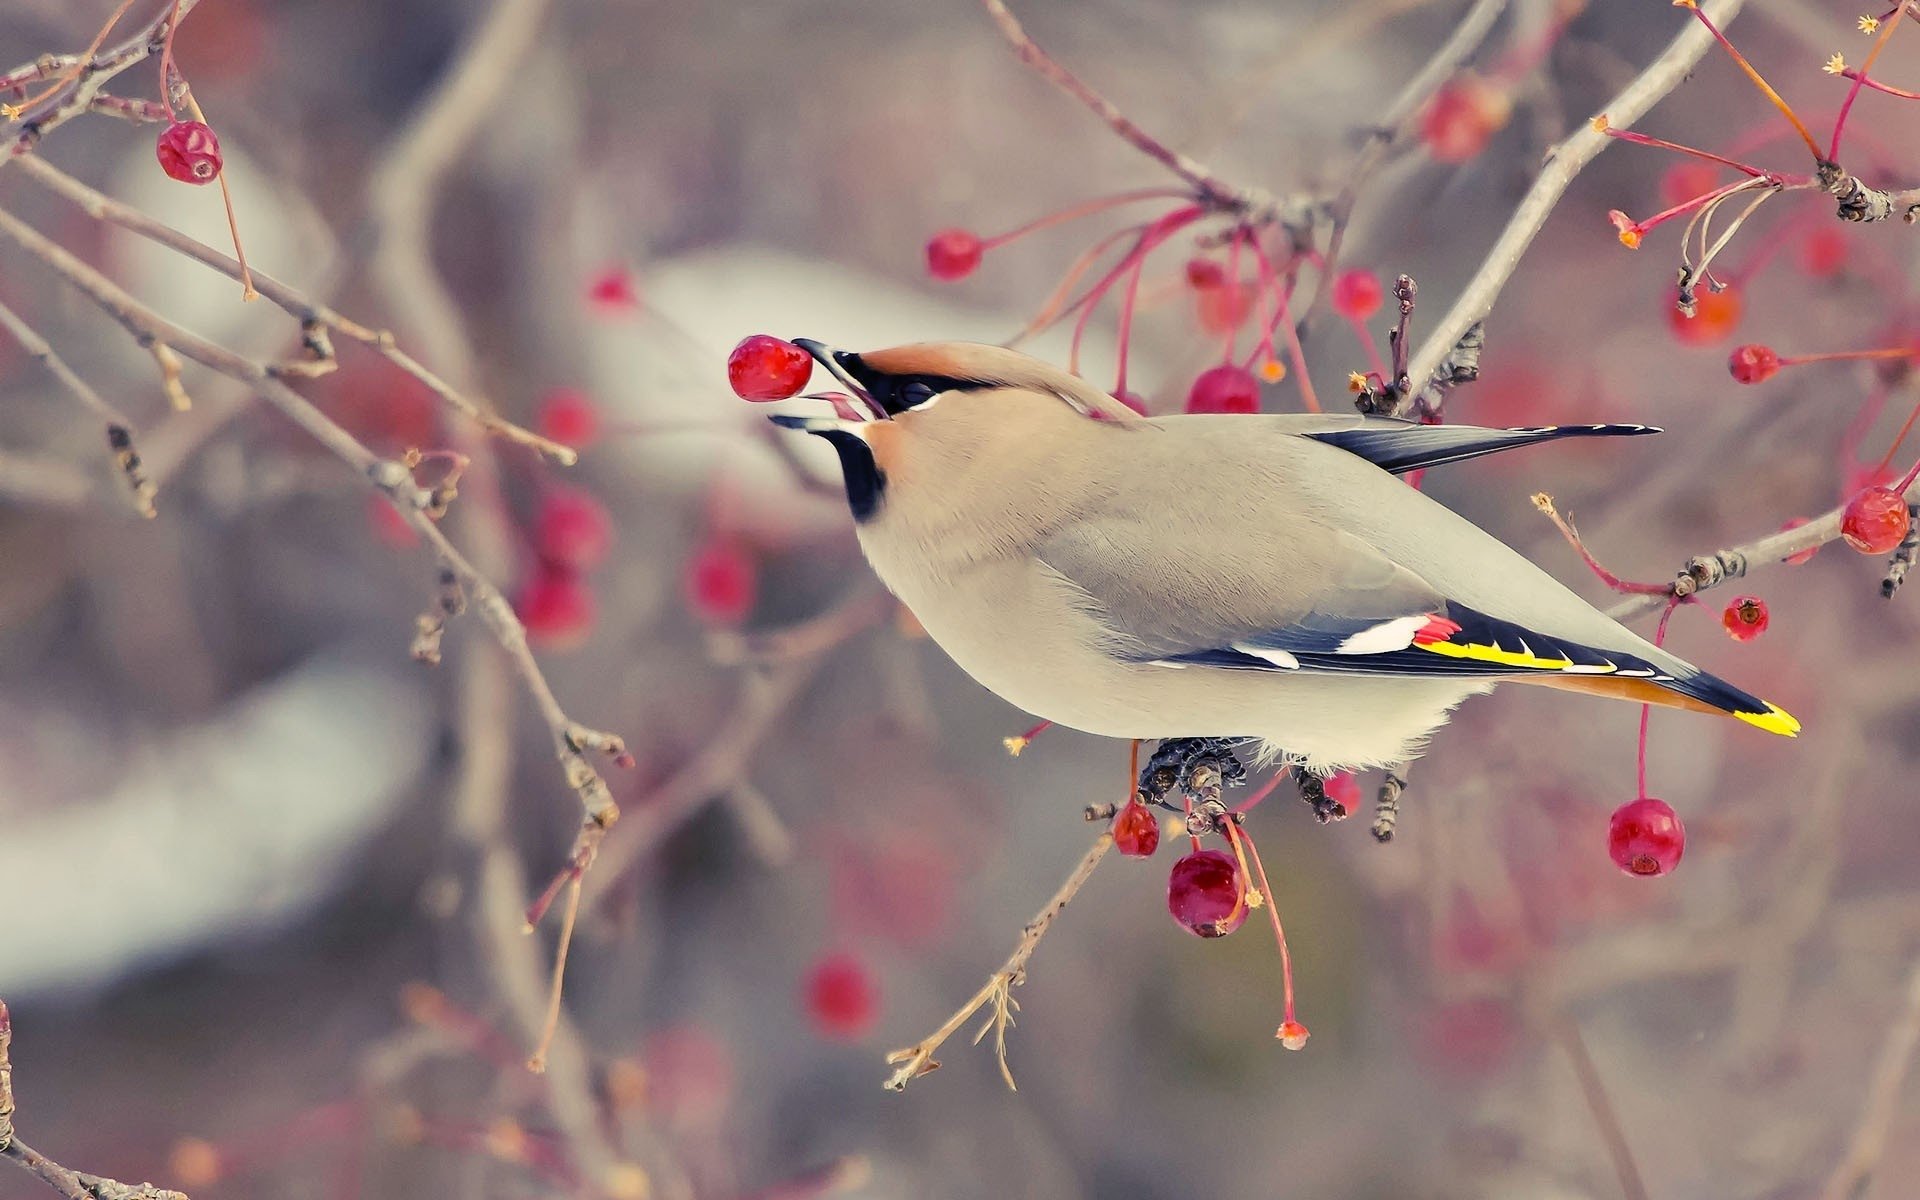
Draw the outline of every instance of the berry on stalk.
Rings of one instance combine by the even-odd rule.
[[[1420,134],[1434,160],[1445,163],[1463,163],[1477,156],[1511,116],[1511,100],[1500,88],[1472,73],[1463,73],[1447,83],[1434,96],[1420,119]]]
[[[1729,357],[1729,371],[1736,381],[1743,384],[1756,384],[1773,376],[1781,366],[1780,356],[1768,346],[1757,344],[1745,344],[1735,348]]]
[[[1331,304],[1336,313],[1350,320],[1361,321],[1369,319],[1379,311],[1384,301],[1385,291],[1380,279],[1371,271],[1356,269],[1344,272],[1335,279],[1331,293]]]
[[[1198,936],[1213,938],[1231,933],[1244,923],[1249,910],[1245,900],[1245,885],[1234,858],[1225,852],[1211,849],[1193,852],[1179,859],[1172,868],[1168,889],[1168,909],[1178,923]]]
[[[1619,807],[1611,816],[1608,839],[1609,852],[1614,862],[1625,872],[1639,876],[1655,876],[1670,873],[1680,862],[1685,846],[1684,829],[1676,813],[1666,802],[1652,797],[1642,797]]]
[[[850,953],[834,953],[819,959],[808,973],[804,982],[804,999],[808,1014],[820,1035],[835,1040],[857,1040],[870,1030],[878,1014],[878,990],[865,964]]]
[[[1753,640],[1766,630],[1771,619],[1766,603],[1757,597],[1741,596],[1734,599],[1722,613],[1722,623],[1728,634],[1737,641],[1744,642]]]
[[[1223,364],[1207,370],[1197,377],[1190,391],[1186,407],[1188,414],[1215,413],[1250,414],[1260,410],[1259,383],[1251,373],[1235,365]]]
[[[955,281],[971,275],[979,266],[985,250],[985,242],[976,234],[966,229],[952,228],[937,232],[927,243],[925,252],[927,269],[930,275],[942,281]]]
[[[156,156],[165,173],[174,180],[202,186],[216,179],[222,170],[223,161],[217,137],[209,126],[199,121],[175,121],[168,124],[156,140]]]
[[[537,432],[548,439],[576,449],[582,449],[597,437],[600,429],[600,420],[597,408],[585,393],[573,388],[555,388],[544,395],[536,408],[535,423]]]
[[[798,394],[806,385],[811,376],[813,360],[805,350],[795,344],[764,334],[753,334],[739,342],[727,358],[727,372],[732,389],[742,399],[758,402],[788,399]]]
[[[1153,812],[1137,800],[1129,800],[1113,818],[1112,829],[1116,848],[1121,854],[1131,857],[1151,857],[1157,849],[1160,837],[1159,823]]]
[[[740,624],[751,614],[757,597],[757,564],[745,548],[733,539],[716,537],[697,550],[686,566],[684,586],[688,602],[696,616],[710,625],[727,626]]]
[[[1870,486],[1856,493],[1845,506],[1841,526],[1842,536],[1849,546],[1863,554],[1882,555],[1897,549],[1909,531],[1911,520],[1907,504],[1901,493],[1889,487]]]

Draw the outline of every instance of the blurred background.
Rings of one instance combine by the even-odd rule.
[[[379,453],[459,447],[474,459],[443,527],[514,599],[567,714],[626,738],[636,765],[605,770],[625,815],[588,880],[553,1071],[526,1075],[557,923],[523,937],[519,912],[562,863],[580,818],[536,713],[477,618],[455,621],[438,670],[408,659],[414,616],[433,600],[433,557],[349,469],[227,381],[190,366],[191,413],[170,413],[148,354],[29,256],[0,245],[0,296],[139,423],[160,517],[133,515],[90,418],[7,339],[0,351],[0,990],[12,1007],[20,1136],[71,1167],[212,1196],[1611,1197],[1621,1193],[1577,1058],[1583,1045],[1652,1196],[1812,1196],[1846,1153],[1920,948],[1920,832],[1910,817],[1920,725],[1920,595],[1879,596],[1885,562],[1832,543],[1802,566],[1767,565],[1675,615],[1669,645],[1802,718],[1797,742],[1682,713],[1652,717],[1649,786],[1687,821],[1686,861],[1668,878],[1630,878],[1608,860],[1607,815],[1633,795],[1636,708],[1510,690],[1468,703],[1414,769],[1395,841],[1375,845],[1363,819],[1318,827],[1285,788],[1253,815],[1292,945],[1310,1048],[1279,1049],[1279,961],[1261,929],[1203,942],[1171,921],[1163,897],[1174,853],[1105,861],[1033,957],[1008,1051],[1016,1093],[966,1028],[903,1095],[882,1091],[885,1052],[926,1035],[983,982],[1094,836],[1080,810],[1124,798],[1126,745],[1052,729],[1014,758],[1001,745],[1033,722],[964,678],[880,592],[860,558],[830,460],[785,443],[726,388],[726,351],[754,331],[854,347],[1013,334],[1081,251],[1130,218],[1106,214],[996,247],[966,280],[930,280],[922,248],[943,227],[998,234],[1059,207],[1171,180],[1017,62],[978,4],[202,0],[182,26],[176,54],[220,139],[249,260],[399,343],[509,417],[584,448],[571,470],[474,432],[388,361],[343,341],[340,370],[299,389]],[[1487,424],[1630,420],[1664,425],[1660,439],[1573,443],[1436,471],[1424,486],[1603,604],[1604,592],[1527,500],[1548,490],[1617,573],[1662,582],[1686,559],[1830,510],[1869,478],[1920,395],[1904,365],[1813,364],[1743,388],[1725,365],[1738,342],[1805,354],[1912,342],[1917,240],[1900,222],[1843,226],[1821,197],[1792,192],[1766,204],[1715,262],[1728,287],[1688,323],[1672,311],[1680,221],[1622,249],[1607,210],[1646,216],[1723,181],[1656,149],[1616,145],[1579,177],[1492,313],[1481,379],[1448,397],[1448,419]],[[1146,127],[1235,182],[1288,195],[1335,195],[1390,100],[1476,5],[1033,0],[1019,8],[1034,36]],[[1590,117],[1685,26],[1687,14],[1657,0],[1566,7],[1512,0],[1470,59],[1478,106],[1414,119],[1361,191],[1340,264],[1419,280],[1416,344],[1472,274],[1551,144]],[[217,274],[90,218],[16,171],[0,171],[0,203],[192,330],[264,360],[294,353],[298,326]],[[216,247],[228,245],[218,196],[156,170],[150,127],[90,116],[47,138],[45,160]],[[1867,52],[1854,8],[1818,0],[1753,3],[1729,32],[1821,132],[1846,94],[1820,61]],[[1187,281],[1188,237],[1149,261],[1132,339],[1131,387],[1166,412],[1219,356],[1219,314]],[[1717,53],[1638,127],[1783,171],[1808,169],[1792,131]],[[1867,91],[1849,124],[1848,165],[1876,183],[1912,183],[1920,105]],[[106,0],[13,0],[0,15],[0,61],[81,49],[112,10]],[[511,24],[452,108],[474,131],[443,164],[407,151],[413,123],[483,30]],[[1349,324],[1317,308],[1304,349],[1330,406],[1368,355]],[[1898,1098],[1871,1197],[1908,1196],[1920,1171],[1920,1100]],[[1772,628],[1737,643],[1718,618],[1737,593],[1765,599]],[[1082,369],[1111,381],[1113,305],[1090,321]],[[1911,29],[1877,61],[1875,77],[1920,86]],[[115,81],[120,95],[157,97],[152,62]],[[1264,389],[1269,411],[1300,407],[1294,376]],[[44,1194],[10,1171],[0,1197]]]

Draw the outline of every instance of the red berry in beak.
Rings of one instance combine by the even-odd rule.
[[[1677,866],[1684,852],[1685,836],[1681,822],[1671,806],[1657,798],[1643,797],[1619,807],[1611,816],[1608,841],[1610,856],[1622,870],[1634,875],[1651,876],[1667,874]]]
[[[1909,531],[1911,519],[1906,501],[1900,493],[1883,486],[1870,486],[1857,493],[1846,505],[1841,525],[1842,536],[1851,547],[1864,554],[1875,555],[1887,554],[1899,547]]]
[[[1111,825],[1116,847],[1123,855],[1142,858],[1152,856],[1157,849],[1160,837],[1159,822],[1151,810],[1136,800],[1130,800],[1117,813]]]
[[[813,359],[804,349],[792,343],[763,334],[756,334],[743,339],[730,354],[726,365],[731,387],[740,398],[756,402],[782,400],[795,396],[805,387],[811,376]]]
[[[1244,899],[1245,888],[1235,858],[1220,850],[1201,850],[1179,859],[1171,870],[1168,891],[1169,911],[1177,922],[1198,936],[1213,938],[1231,933],[1243,924],[1249,910]]]
[[[222,170],[223,161],[217,137],[208,125],[197,121],[174,121],[159,134],[156,144],[156,156],[165,173],[173,179],[202,186],[216,179]]]

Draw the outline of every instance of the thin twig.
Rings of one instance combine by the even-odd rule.
[[[1821,1191],[1820,1200],[1858,1200],[1866,1194],[1885,1147],[1889,1130],[1898,1112],[1904,1080],[1920,1047],[1920,963],[1910,973],[1904,1007],[1886,1034],[1858,1120],[1853,1123],[1853,1136],[1845,1155]]]
[[[1572,1018],[1564,1015],[1554,1020],[1554,1032],[1577,1076],[1583,1096],[1597,1126],[1626,1200],[1647,1200],[1648,1196],[1618,1117],[1577,1025]]]

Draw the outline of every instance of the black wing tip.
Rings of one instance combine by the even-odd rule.
[[[1584,424],[1517,427],[1506,430],[1514,433],[1547,434],[1558,436],[1638,436],[1663,433],[1664,428],[1640,423],[1598,423]]]

